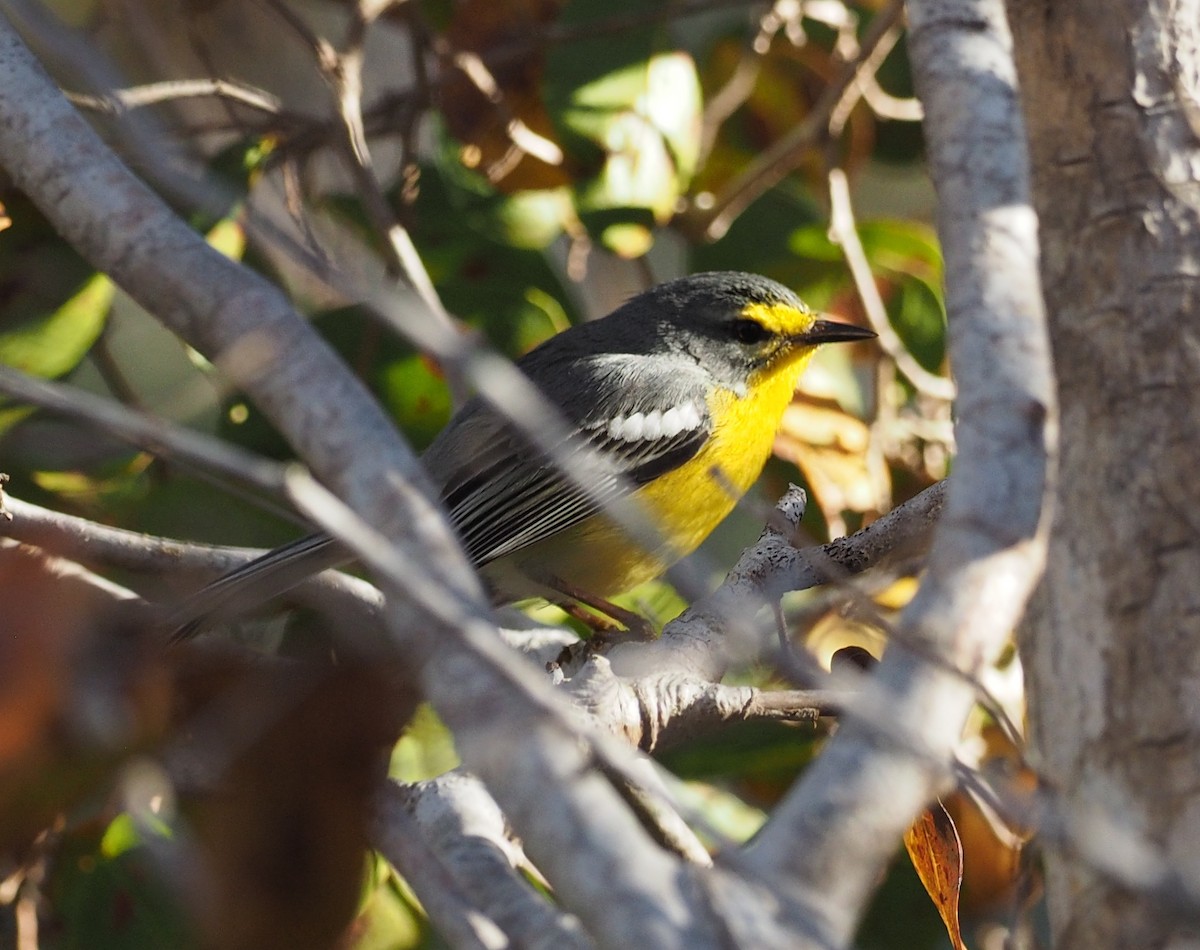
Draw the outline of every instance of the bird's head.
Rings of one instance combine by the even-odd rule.
[[[868,329],[824,319],[785,286],[761,276],[737,272],[709,272],[666,282],[634,298],[621,310],[640,323],[643,334],[652,327],[655,344],[692,357],[722,385],[735,391],[743,389],[758,374],[799,370],[819,344],[869,339],[876,335]]]

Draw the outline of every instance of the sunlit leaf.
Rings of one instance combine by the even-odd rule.
[[[388,775],[400,781],[413,782],[433,778],[458,766],[459,760],[454,744],[453,736],[429,705],[420,705],[392,752]]]
[[[239,222],[231,218],[224,218],[211,228],[206,235],[206,239],[209,245],[224,255],[234,260],[240,260],[245,250],[246,242],[244,229]]]
[[[577,178],[577,206],[580,219],[607,247],[626,257],[641,255],[651,245],[653,227],[668,220],[695,170],[700,144],[701,98],[698,76],[690,56],[682,51],[659,52],[655,27],[636,27],[622,33],[619,39],[599,36],[552,49],[547,56],[545,100],[567,150],[575,155],[586,172]],[[564,10],[561,23],[578,29],[643,7],[637,0],[572,0]]]
[[[91,347],[102,331],[114,293],[114,285],[105,275],[96,274],[86,281],[81,289],[55,310],[0,331],[0,362],[34,375],[50,378],[60,376],[75,367]]]
[[[522,191],[499,199],[489,206],[480,209],[477,224],[481,231],[493,234],[504,243],[523,249],[541,249],[550,244],[575,217],[570,191],[564,187],[539,191]]]
[[[905,845],[917,873],[939,912],[955,950],[966,950],[959,922],[959,899],[963,873],[963,851],[955,825],[949,814],[940,802],[934,802],[917,820],[904,835]]]
[[[450,395],[443,378],[435,372],[426,358],[412,356],[391,361],[380,370],[380,390],[389,411],[416,444],[422,446],[427,445],[448,420],[452,409]]]
[[[404,884],[400,881],[392,868],[381,857],[371,856],[371,872],[366,882],[358,916],[351,927],[347,947],[353,950],[408,950],[426,945],[424,919]]]
[[[677,787],[675,793],[688,812],[693,812],[703,818],[701,834],[708,846],[718,847],[728,842],[744,843],[760,830],[766,821],[766,813],[761,809],[748,804],[736,795],[713,784],[697,782],[688,782]],[[715,837],[705,832],[717,832]]]
[[[461,147],[443,134],[441,144],[434,153],[441,182],[445,189],[443,198],[473,230],[484,237],[515,248],[542,249],[555,239],[568,224],[576,220],[571,190],[565,184],[537,189],[515,190],[511,187],[499,188],[481,173],[461,164]]]
[[[876,657],[881,656],[887,644],[883,632],[877,627],[843,615],[838,611],[830,611],[818,620],[807,633],[805,647],[822,667],[831,669],[833,657],[840,651],[849,648],[861,648]]]
[[[79,470],[38,471],[31,473],[32,480],[38,487],[59,497],[77,510],[100,512],[123,503],[144,500],[148,486],[145,477],[147,470],[153,462],[153,457],[147,453],[136,453],[102,470],[83,471]]]
[[[944,804],[954,821],[962,843],[964,858],[962,902],[967,912],[988,912],[1000,908],[1016,908],[1024,899],[1024,892],[1030,889],[1029,882],[1021,880],[1027,863],[1022,861],[1022,852],[1034,829],[1011,826],[993,813],[989,815],[974,797],[964,790],[958,790],[945,799]],[[1033,796],[1039,786],[1037,776],[1022,759],[1021,751],[1014,746],[1004,731],[993,722],[986,722],[979,734],[985,748],[979,766],[987,772],[1000,771],[1005,775],[1006,796],[1011,800],[1017,813],[1033,814],[1032,801],[1021,803],[1022,796]],[[1029,868],[1029,873],[1036,873],[1036,868]]]
[[[918,582],[916,578],[908,577],[902,577],[896,579],[883,590],[875,594],[873,598],[878,605],[884,609],[896,611],[905,607],[915,594],[918,587]]]

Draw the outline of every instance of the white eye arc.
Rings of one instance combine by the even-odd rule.
[[[672,438],[681,432],[694,430],[702,424],[701,413],[695,404],[690,402],[664,411],[654,410],[648,413],[636,412],[628,416],[616,416],[606,426],[608,436],[613,439],[628,442],[635,442],[645,440],[652,441],[664,438]]]

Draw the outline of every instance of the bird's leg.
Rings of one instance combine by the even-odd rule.
[[[580,621],[598,636],[610,638],[623,627],[630,639],[643,640],[653,640],[657,634],[653,624],[646,618],[637,613],[621,607],[604,598],[598,597],[557,578],[551,578],[548,584],[567,598],[558,605],[572,617]]]

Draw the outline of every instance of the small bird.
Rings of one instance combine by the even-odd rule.
[[[593,451],[595,482],[585,490],[569,479],[493,408],[476,396],[457,412],[421,458],[465,550],[499,604],[537,597],[565,605],[586,604],[616,619],[628,616],[607,600],[659,574],[694,549],[724,519],[762,471],[802,370],[820,344],[874,338],[869,329],[823,319],[783,285],[759,275],[716,271],[676,279],[639,294],[603,318],[567,329],[526,354],[516,364],[573,428],[570,446],[584,444]],[[313,535],[273,551],[225,576],[200,593],[198,604],[245,600],[238,592],[273,575],[272,596],[313,572],[348,559],[329,536]],[[604,503],[630,493],[653,523],[660,542],[647,549],[605,514]]]

